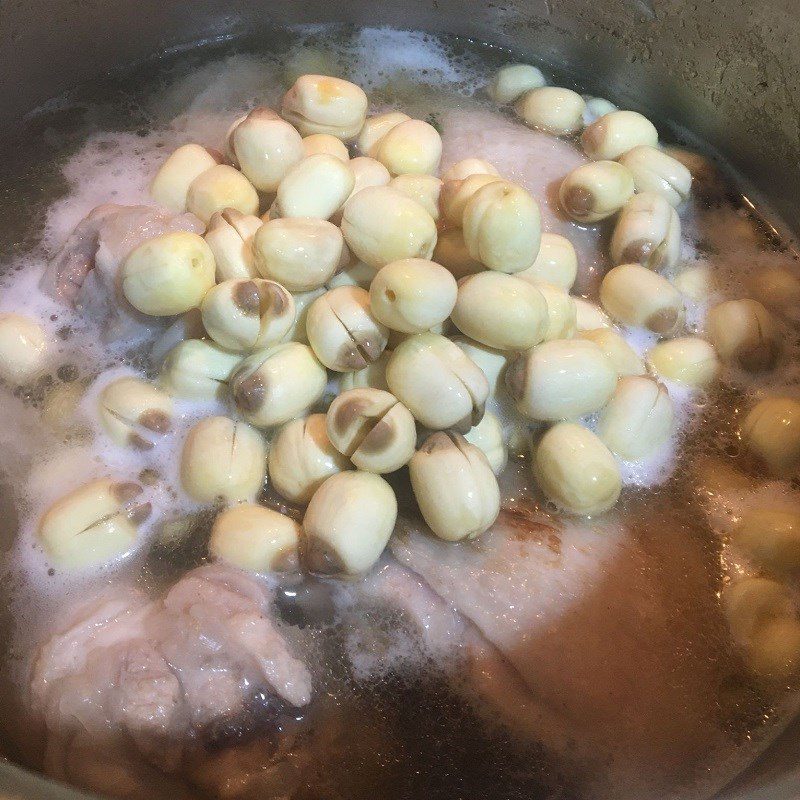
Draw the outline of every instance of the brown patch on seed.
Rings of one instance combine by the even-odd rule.
[[[419,449],[419,452],[426,454],[431,454],[437,451],[451,448],[453,444],[451,437],[445,431],[439,431],[430,435],[425,441]]]
[[[111,486],[111,492],[114,498],[121,504],[126,504],[142,493],[142,487],[134,482],[121,482]]]
[[[584,148],[587,152],[596,150],[602,142],[604,132],[601,127],[595,123],[585,129],[581,137],[581,141]]]
[[[257,106],[249,113],[244,121],[255,120],[262,121],[279,120],[280,116],[274,110],[267,106]]]
[[[358,449],[362,454],[374,454],[383,452],[391,447],[397,435],[396,428],[393,421],[387,418],[388,413],[376,423],[362,441]]]
[[[145,522],[150,516],[152,512],[152,505],[149,503],[144,503],[128,511],[127,518],[134,524],[138,526]]]
[[[478,425],[484,417],[485,411],[485,401],[480,403],[473,406],[471,417],[472,426]]]
[[[259,311],[261,316],[268,316],[274,318],[280,317],[285,313],[289,303],[286,292],[279,284],[272,282],[266,282],[259,285],[260,301],[260,307]]]
[[[258,284],[254,281],[243,281],[235,284],[232,291],[232,300],[235,306],[244,313],[251,316],[259,316],[260,312],[262,299]]]
[[[461,452],[463,453],[472,446],[465,438],[465,436],[453,429],[446,432],[454,446]]]
[[[625,247],[622,253],[622,259],[623,263],[638,263],[646,266],[655,249],[652,241],[644,239],[640,239],[630,243]]]
[[[663,308],[651,315],[645,322],[646,327],[652,331],[659,334],[666,334],[671,332],[675,329],[680,317],[680,313],[678,309],[672,308]]]
[[[148,410],[139,417],[139,424],[145,428],[154,432],[163,434],[169,431],[171,423],[169,415],[162,411],[154,410]]]
[[[262,407],[266,394],[266,386],[262,377],[256,372],[249,375],[234,375],[231,385],[234,402],[239,409],[245,412],[256,412]]]
[[[151,449],[155,446],[152,442],[135,432],[130,432],[128,439],[129,445],[135,449],[141,451],[146,451]]]
[[[334,430],[340,435],[344,435],[353,426],[358,423],[361,418],[365,416],[370,406],[369,401],[363,398],[351,398],[337,405],[332,421]]]
[[[363,357],[370,362],[377,360],[380,356],[385,348],[386,341],[377,331],[373,334],[351,334],[356,345],[362,353]]]
[[[662,396],[666,395],[668,398],[669,394],[666,385],[656,378],[651,376],[648,376],[653,382],[656,386],[658,395]]]
[[[314,537],[309,537],[306,542],[304,553],[304,559],[306,566],[311,572],[319,574],[335,574],[346,571],[345,565],[337,553],[331,551],[327,544]]]
[[[138,478],[140,482],[149,486],[153,486],[159,481],[160,477],[158,472],[151,468],[145,468],[139,473]]]
[[[233,226],[245,216],[236,209],[230,207],[225,209],[221,212],[217,212],[228,223]]]
[[[473,426],[473,421],[475,410],[473,407],[473,410],[463,418],[452,425],[454,431],[460,434],[468,433]]]
[[[580,186],[573,186],[568,188],[564,194],[563,202],[565,211],[572,215],[580,217],[587,215],[594,209],[594,196],[586,187]]]
[[[737,348],[734,356],[740,367],[746,371],[755,373],[771,370],[776,364],[780,356],[781,350],[780,344],[773,340],[762,340],[752,345],[744,345]]]
[[[341,346],[335,360],[336,366],[344,371],[356,371],[366,367],[369,363],[361,352],[356,342],[352,341],[348,341]]]
[[[213,231],[225,226],[226,222],[223,217],[222,212],[214,212],[211,217],[208,224],[206,229],[206,233]]]

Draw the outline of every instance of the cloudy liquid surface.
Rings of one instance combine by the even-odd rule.
[[[225,410],[214,404],[178,403],[175,434],[145,454],[115,447],[99,428],[93,411],[97,394],[108,381],[127,374],[154,375],[147,342],[101,343],[99,329],[38,293],[36,285],[44,265],[88,212],[101,203],[148,204],[147,186],[161,162],[178,145],[192,141],[218,149],[232,120],[255,104],[274,106],[297,74],[320,71],[359,82],[371,98],[370,114],[392,106],[435,123],[443,134],[443,167],[471,155],[491,161],[503,176],[524,184],[541,202],[545,229],[568,236],[579,252],[580,274],[576,288],[594,303],[604,269],[606,238],[599,228],[581,228],[561,218],[552,200],[557,182],[584,158],[575,145],[534,133],[488,102],[483,88],[502,60],[496,52],[419,34],[377,29],[353,33],[313,30],[281,35],[266,49],[186,56],[132,80],[112,82],[97,96],[84,92],[54,103],[32,122],[33,133],[17,164],[10,165],[2,205],[11,221],[1,247],[0,311],[19,310],[41,319],[53,343],[52,374],[24,392],[0,387],[4,481],[5,611],[2,622],[10,653],[3,669],[10,753],[37,768],[37,747],[9,733],[19,726],[31,656],[73,603],[110,585],[138,585],[156,594],[187,569],[202,561],[210,514],[184,495],[177,480],[178,455],[187,430],[199,418]],[[612,747],[608,771],[582,762],[582,744],[554,730],[522,745],[467,680],[461,672],[464,629],[449,629],[437,609],[438,636],[414,633],[415,613],[374,578],[338,588],[335,623],[310,637],[321,656],[315,678],[337,708],[367,715],[371,722],[354,731],[349,770],[331,763],[319,779],[319,791],[354,798],[378,789],[387,796],[412,797],[424,787],[434,796],[543,797],[561,789],[566,796],[705,797],[724,784],[780,730],[796,705],[794,687],[764,685],[751,678],[727,637],[717,596],[729,577],[754,571],[727,544],[727,534],[744,508],[757,504],[797,506],[796,486],[762,479],[739,455],[735,430],[754,400],[770,391],[797,396],[798,335],[794,320],[784,318],[786,349],[781,369],[763,378],[728,373],[725,388],[697,394],[670,385],[678,422],[674,437],[648,462],[621,464],[626,490],[611,519],[623,527],[618,538],[578,540],[566,533],[532,557],[547,563],[547,547],[560,583],[535,582],[528,591],[541,594],[542,632],[565,627],[594,585],[582,586],[583,572],[569,573],[571,547],[590,565],[596,585],[637,574],[630,602],[684,615],[663,647],[706,675],[708,731],[658,752],[664,763],[650,765],[658,782],[630,790],[639,755]],[[34,540],[37,519],[52,501],[88,480],[106,475],[142,482],[155,511],[133,552],[101,570],[75,575],[52,568]],[[742,205],[693,200],[681,209],[684,259],[707,262],[715,279],[710,301],[753,296],[752,279],[763,268],[776,265],[797,270],[790,252],[775,250]],[[50,391],[74,380],[89,386],[67,436],[42,424],[40,414]],[[512,463],[503,481],[507,510],[541,504],[523,461]],[[702,492],[701,473],[713,458],[744,466],[752,485]],[[180,546],[161,541],[164,523],[188,518],[196,521]],[[687,333],[701,330],[707,304],[687,300]],[[636,350],[643,354],[655,339],[636,331],[623,331]],[[701,752],[687,765],[677,757],[692,748]]]

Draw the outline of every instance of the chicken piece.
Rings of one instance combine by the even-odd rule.
[[[450,110],[442,116],[442,171],[461,159],[475,157],[486,160],[496,167],[502,177],[525,187],[538,201],[542,216],[542,230],[562,235],[569,239],[577,250],[579,269],[574,291],[582,293],[598,283],[608,266],[603,250],[599,228],[593,226],[585,227],[575,224],[561,212],[558,200],[558,189],[563,178],[572,170],[588,161],[577,144],[527,128],[497,112],[485,110]]]
[[[179,766],[182,754],[180,735],[185,727],[186,711],[182,688],[178,679],[164,658],[148,641],[141,640],[125,645],[112,661],[118,665],[118,673],[113,680],[114,691],[111,700],[113,719],[132,739],[141,753],[152,763],[167,772],[174,772]]]
[[[146,335],[152,326],[161,327],[163,322],[143,315],[130,305],[121,291],[120,268],[130,252],[145,240],[167,232],[183,230],[200,233],[205,229],[203,223],[191,213],[176,215],[163,209],[146,206],[127,206],[105,204],[95,209],[77,225],[60,252],[47,268],[40,282],[40,287],[44,293],[67,305],[74,306],[85,317],[102,324],[106,341],[129,340]]]
[[[655,557],[630,531],[611,521],[589,527],[578,523],[560,524],[519,511],[503,511],[495,526],[475,542],[453,547],[405,520],[390,545],[394,555],[418,582],[397,593],[401,607],[410,608],[407,597],[424,589],[442,600],[437,616],[452,630],[452,608],[467,622],[462,647],[468,655],[468,683],[479,697],[490,700],[508,726],[541,742],[564,759],[586,762],[595,785],[611,785],[620,797],[656,797],[680,775],[703,774],[708,754],[731,744],[714,700],[725,673],[713,656],[713,642],[719,635],[719,616],[699,545],[672,536],[668,553]],[[669,530],[671,522],[653,510],[652,531]],[[426,636],[436,628],[428,621],[423,623]]]
[[[79,606],[72,614],[69,626],[49,639],[41,649],[34,664],[31,682],[31,697],[34,708],[42,708],[48,692],[58,680],[83,670],[91,653],[96,650],[109,648],[120,642],[124,642],[141,637],[144,632],[144,621],[151,608],[144,596],[128,588],[114,593],[106,593],[95,599]]]
[[[33,708],[42,715],[47,733],[45,771],[50,775],[94,791],[122,796],[142,796],[152,791],[160,797],[182,796],[151,764],[161,769],[174,768],[181,755],[171,742],[179,740],[182,695],[167,664],[145,639],[148,618],[158,609],[138,593],[129,589],[107,594],[81,607],[73,616],[74,624],[47,642],[35,662],[31,688]],[[140,759],[129,745],[125,734],[130,735],[147,761]],[[154,787],[164,786],[163,793]]]
[[[156,779],[157,771],[174,772],[180,764],[186,742],[185,714],[180,688],[166,663],[156,654],[145,640],[137,639],[107,648],[97,648],[88,656],[83,671],[64,676],[49,693],[46,714],[47,737],[45,767],[48,774],[75,783],[84,788],[126,796],[142,796]],[[149,658],[146,672],[141,668]]]
[[[44,644],[35,662],[31,682],[31,705],[46,727],[46,772],[91,790],[132,797],[151,796],[151,781],[157,770],[176,775],[203,773],[205,762],[226,761],[219,753],[257,740],[273,760],[284,753],[291,739],[285,731],[300,707],[311,702],[311,677],[305,665],[291,655],[288,645],[268,617],[269,595],[265,586],[251,576],[219,565],[194,569],[175,584],[162,600],[152,602],[129,588],[106,594],[83,606],[72,617],[71,625]],[[254,775],[267,764],[250,765]],[[186,790],[176,783],[178,796]]]
[[[97,250],[100,230],[107,220],[120,214],[125,207],[110,203],[99,206],[91,211],[74,229],[55,258],[51,261],[41,279],[40,286],[43,293],[67,305],[73,305],[87,275],[94,266],[94,261]]]
[[[262,585],[253,577],[243,572],[214,565],[196,569],[176,584],[164,600],[165,609],[173,615],[180,615],[185,626],[188,622],[204,642],[216,642],[221,653],[238,655],[239,667],[246,673],[254,669],[253,683],[267,683],[269,688],[289,704],[298,708],[307,705],[311,696],[311,678],[307,668],[290,654],[287,644],[267,615],[269,598]]]

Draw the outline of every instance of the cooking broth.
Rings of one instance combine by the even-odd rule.
[[[767,479],[742,451],[737,431],[754,400],[773,392],[797,397],[798,327],[791,309],[780,308],[785,350],[779,369],[756,377],[728,370],[722,383],[706,392],[668,385],[676,410],[675,434],[651,459],[620,464],[625,488],[617,508],[591,523],[565,521],[536,493],[525,454],[513,458],[501,482],[504,506],[499,527],[471,544],[448,545],[416,538],[405,471],[392,477],[405,522],[379,567],[359,581],[271,575],[259,579],[276,617],[276,626],[311,672],[313,702],[302,712],[263,700],[241,716],[192,734],[186,768],[127,764],[137,751],[102,750],[97,770],[88,769],[93,745],[76,750],[82,766],[55,764],[40,714],[31,712],[30,674],[39,650],[54,632],[64,632],[80,606],[99,597],[160,598],[189,571],[208,563],[206,544],[215,509],[192,502],[179,487],[179,451],[188,430],[199,418],[227,411],[224,403],[178,401],[174,432],[147,452],[122,449],[105,437],[93,411],[101,388],[122,375],[158,375],[149,351],[160,332],[138,325],[117,342],[104,341],[101,327],[39,293],[39,276],[81,218],[101,203],[149,204],[147,185],[169,152],[188,141],[219,149],[231,121],[258,103],[275,107],[298,73],[319,72],[351,79],[369,93],[371,114],[391,107],[432,122],[443,135],[443,169],[464,157],[481,157],[530,190],[542,205],[544,229],[566,235],[578,250],[580,269],[575,292],[596,302],[599,282],[607,268],[607,226],[580,227],[556,214],[553,187],[581,158],[577,144],[534,132],[489,101],[484,86],[510,55],[472,42],[397,31],[320,29],[277,32],[270,41],[242,42],[184,53],[53,101],[31,120],[17,159],[3,167],[0,312],[20,309],[43,322],[58,351],[49,374],[21,390],[1,385],[5,570],[3,628],[7,644],[0,704],[5,748],[12,759],[85,788],[121,795],[332,798],[388,797],[583,798],[704,798],[726,785],[782,730],[798,706],[795,680],[768,681],[754,676],[731,637],[719,598],[727,583],[758,571],[729,541],[730,528],[750,505],[797,508],[797,484]],[[693,196],[680,210],[683,227],[681,267],[693,261],[708,266],[714,283],[708,299],[687,299],[687,333],[701,331],[708,306],[722,299],[755,296],[758,272],[775,266],[798,273],[790,239],[770,215],[744,200],[731,170],[719,162],[720,176],[695,181]],[[50,565],[34,538],[37,520],[52,502],[90,479],[110,474],[141,483],[154,511],[133,551],[102,569],[76,573]],[[51,407],[53,393],[75,384],[87,388],[74,413]],[[641,355],[656,342],[655,335],[626,329],[626,338]],[[261,501],[300,519],[303,513],[266,489]],[[573,79],[549,71],[551,83],[575,86]],[[470,593],[491,575],[487,597]]]

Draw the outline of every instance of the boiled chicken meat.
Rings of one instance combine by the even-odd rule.
[[[154,324],[153,318],[146,318],[132,307],[122,294],[119,276],[121,266],[131,251],[148,239],[172,231],[203,232],[204,226],[198,218],[188,213],[176,215],[161,208],[146,206],[125,206],[108,203],[95,208],[77,225],[42,276],[40,287],[45,294],[67,305],[73,306],[85,316],[103,324],[105,337],[109,340],[128,338],[141,328]]]
[[[567,236],[576,249],[579,267],[576,291],[581,294],[597,283],[608,265],[600,246],[600,232],[597,226],[577,226],[567,218],[561,210],[558,199],[558,190],[561,182],[570,171],[588,162],[587,157],[567,141],[524,127],[495,111],[451,110],[442,116],[443,139],[442,170],[462,159],[473,157],[484,159],[494,166],[504,178],[522,185],[539,200],[543,231]]]
[[[614,797],[655,798],[681,774],[689,781],[698,779],[704,752],[732,742],[707,702],[724,679],[724,666],[713,658],[713,640],[721,635],[719,609],[697,606],[703,582],[708,580],[700,554],[685,552],[685,543],[671,555],[663,545],[657,555],[635,532],[611,520],[591,526],[554,520],[519,508],[502,511],[497,523],[480,540],[455,546],[437,539],[419,523],[403,520],[390,546],[395,559],[370,579],[368,592],[399,608],[429,652],[453,658],[454,682],[476,706],[526,740],[540,742],[563,762],[585,774],[594,792],[610,791]],[[692,643],[690,651],[676,646],[675,642]]]
[[[257,579],[231,569],[213,566],[194,569],[175,584],[163,600],[151,601],[130,587],[106,594],[78,610],[73,623],[43,646],[35,663],[31,683],[32,704],[46,729],[46,769],[52,775],[89,789],[139,797],[151,793],[167,796],[189,783],[231,746],[258,740],[272,755],[280,751],[279,743],[287,726],[311,700],[311,677],[305,665],[297,659],[269,616],[267,590]],[[160,792],[153,789],[161,772],[174,776]]]

